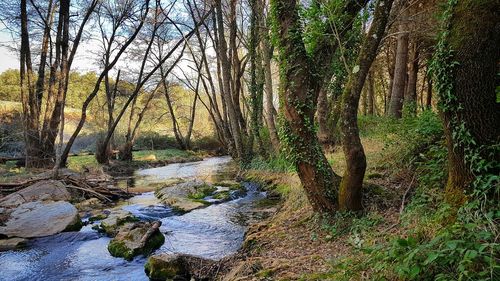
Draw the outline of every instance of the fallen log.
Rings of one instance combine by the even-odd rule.
[[[140,241],[140,248],[144,248],[146,244],[146,243],[153,234],[157,231],[159,231],[159,229],[162,223],[160,222],[162,221],[155,221],[152,225],[142,237]]]

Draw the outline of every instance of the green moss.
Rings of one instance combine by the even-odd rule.
[[[215,199],[217,199],[221,200],[226,201],[230,199],[230,191],[222,191],[217,193],[212,197]]]
[[[89,220],[89,222],[93,223],[91,222],[93,222],[102,220],[107,218],[108,217],[104,214],[98,214],[98,215],[90,217]]]
[[[117,218],[117,220],[116,224],[108,225],[101,223],[100,227],[107,235],[112,237],[116,235],[118,228],[126,223],[138,222],[139,220],[138,218],[132,215],[130,215],[123,218]]]
[[[186,274],[184,266],[181,262],[174,260],[170,262],[165,261],[154,257],[150,257],[145,265],[145,272],[150,279],[151,280],[169,280],[177,276],[181,276]]]
[[[159,231],[156,232],[156,233],[152,235],[141,252],[141,254],[145,255],[149,255],[150,254],[155,250],[159,248],[164,244],[165,240],[165,238],[163,234]]]
[[[109,244],[108,246],[108,250],[112,256],[117,257],[122,257],[127,260],[132,260],[135,255],[133,250],[129,249],[125,244],[123,241],[112,240]]]
[[[143,248],[131,249],[127,247],[124,241],[119,241],[115,239],[110,242],[108,246],[108,250],[112,256],[118,257],[122,257],[127,260],[132,260],[135,256],[140,255],[149,255],[155,250],[161,247],[164,243],[165,239],[163,235],[159,230],[150,237]]]
[[[192,199],[193,202],[196,202],[201,203],[205,205],[210,205],[211,203],[205,200],[201,199]]]
[[[83,224],[79,216],[77,216],[77,217],[73,223],[67,226],[64,230],[64,232],[79,231],[83,226]]]
[[[264,198],[257,201],[256,202],[254,206],[258,208],[264,208],[274,206],[279,202],[279,200],[270,198]]]
[[[216,187],[205,184],[198,186],[195,188],[196,190],[197,191],[188,195],[188,198],[193,199],[202,199],[212,194],[218,189]]]

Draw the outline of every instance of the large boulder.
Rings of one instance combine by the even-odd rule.
[[[47,180],[45,181],[40,181],[32,185],[21,190],[11,194],[1,199],[0,200],[0,207],[9,208],[13,208],[17,207],[22,204],[29,202],[38,201],[67,201],[71,200],[71,195],[66,188],[64,184],[58,181],[52,180]]]
[[[185,254],[172,254],[162,253],[156,255],[150,256],[145,266],[145,271],[149,278],[156,281],[175,280],[192,280],[193,278],[196,280],[208,280],[211,276],[212,278],[219,267],[219,262]]]
[[[12,210],[9,217],[4,226],[0,226],[0,234],[10,237],[17,237],[28,238],[41,237],[56,234],[63,231],[78,230],[81,226],[81,222],[76,208],[71,204],[65,201],[47,202],[36,201],[22,204]]]
[[[128,223],[121,226],[118,234],[109,242],[108,249],[112,256],[125,258],[127,260],[131,260],[138,255],[148,255],[163,245],[165,239],[159,228],[162,222],[158,221],[156,222],[144,222]]]
[[[155,192],[155,194],[161,201],[175,209],[181,212],[188,212],[195,209],[206,206],[209,203],[202,199],[211,194],[218,189],[202,181],[194,180],[180,183],[165,187]]]

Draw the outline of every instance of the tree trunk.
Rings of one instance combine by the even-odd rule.
[[[273,103],[273,86],[271,64],[273,49],[270,44],[269,32],[267,28],[263,28],[261,39],[261,46],[263,62],[265,85],[264,83],[265,91],[265,118],[266,124],[268,128],[270,138],[274,152],[278,152],[280,148],[280,144],[275,122],[275,109]],[[262,19],[261,26],[267,26]]]
[[[399,32],[397,40],[397,44],[395,61],[394,76],[389,111],[389,116],[397,118],[402,118],[402,110],[406,85],[407,70],[408,52],[408,45],[409,37],[407,23],[408,13],[406,7],[402,7],[403,11],[400,19],[399,28]]]
[[[500,2],[495,0],[481,1],[466,0],[457,2],[456,6],[453,8],[448,28],[448,37],[443,38],[444,46],[439,44],[435,56],[436,60],[440,69],[434,72],[435,76],[436,89],[440,99],[440,109],[443,120],[448,149],[448,180],[446,188],[447,201],[458,206],[466,200],[466,194],[471,191],[471,181],[482,172],[498,175],[500,171],[497,165],[475,173],[470,168],[476,168],[480,165],[496,163],[500,163],[500,153],[494,153],[494,146],[500,144],[500,105],[497,101],[498,69],[500,37]],[[481,163],[471,162],[477,159],[481,159]],[[452,57],[448,57],[450,49]]]
[[[351,72],[348,82],[344,90],[343,95],[342,120],[341,125],[343,149],[346,160],[347,167],[341,182],[339,193],[339,208],[345,210],[358,210],[362,209],[362,185],[364,176],[366,169],[366,158],[363,147],[361,143],[357,121],[358,106],[361,92],[372,63],[376,56],[378,47],[385,31],[393,1],[391,0],[379,0],[377,2],[371,27],[362,44],[358,58],[355,65],[360,67],[358,72]]]
[[[133,143],[129,140],[124,145],[120,147],[118,157],[121,161],[132,161],[133,159],[133,150],[132,152],[133,147]]]
[[[409,61],[408,78],[408,84],[406,94],[404,99],[405,106],[409,109],[405,111],[415,116],[417,107],[417,82],[419,66],[418,67],[419,61],[419,52],[418,45],[416,41],[414,41],[411,48]]]
[[[368,74],[367,81],[368,79],[367,90],[367,97],[368,95],[367,106],[368,106],[367,113],[369,115],[374,115],[375,113],[375,95],[374,86],[373,71],[370,71]]]
[[[361,111],[363,116],[365,116],[367,115],[368,105],[368,100],[367,102],[368,96],[367,89],[365,86],[362,90],[361,95]]]
[[[217,28],[218,42],[217,55],[220,61],[220,65],[222,74],[222,81],[224,100],[227,111],[227,117],[230,127],[231,134],[233,138],[235,153],[234,157],[241,160],[243,159],[243,144],[238,114],[237,115],[233,99],[234,95],[232,91],[236,90],[231,87],[232,82],[231,63],[229,60],[227,45],[224,33],[223,11],[222,8],[221,0],[216,0],[215,3]]]
[[[433,86],[433,82],[432,77],[428,77],[427,82],[427,88],[426,103],[426,107],[427,109],[431,109],[432,107],[432,102]]]
[[[333,137],[331,129],[328,125],[329,116],[330,110],[328,100],[327,91],[326,87],[322,87],[320,91],[318,96],[317,111],[318,133],[318,139],[325,152],[332,152],[334,144]]]
[[[44,166],[39,131],[39,117],[37,109],[37,104],[35,92],[33,85],[33,74],[31,56],[30,43],[28,29],[27,4],[25,0],[21,0],[20,6],[21,8],[21,37],[20,60],[20,77],[21,97],[23,109],[24,135],[26,150],[26,159],[25,164],[26,168],[38,168]]]
[[[389,77],[388,90],[386,94],[385,95],[384,110],[384,114],[388,116],[390,115],[390,108],[391,98],[394,80],[394,73],[396,60],[397,42],[396,44],[392,44],[387,48],[387,52],[386,56],[387,60],[387,68]]]

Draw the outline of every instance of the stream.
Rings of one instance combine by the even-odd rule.
[[[93,280],[149,280],[144,271],[145,257],[140,256],[129,262],[121,258],[112,257],[107,250],[107,245],[111,239],[92,229],[92,225],[87,225],[77,232],[66,232],[55,235],[31,240],[25,249],[0,253],[0,280]],[[253,219],[256,200],[265,198],[265,194],[259,191],[257,184],[244,182],[243,185],[247,191],[244,196],[219,204],[215,204],[180,215],[158,201],[152,192],[141,193],[125,201],[121,206],[143,220],[162,220],[161,232],[165,235],[165,244],[154,253],[184,253],[216,260],[234,253],[241,247],[249,220]],[[161,167],[138,170],[130,177],[120,180],[117,184],[126,186],[130,191],[145,186],[159,186],[163,183],[175,179],[198,179],[212,183],[221,180],[234,178],[235,168],[229,157],[213,157],[197,162],[172,164]]]

